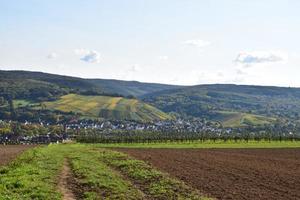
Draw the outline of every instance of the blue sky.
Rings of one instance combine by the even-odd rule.
[[[0,0],[0,69],[21,69],[54,73],[93,78],[108,78],[177,84],[229,83],[244,84],[290,86],[300,87],[300,44],[299,40],[300,32],[300,2],[296,0],[254,0],[250,1],[230,0],[126,0],[112,0],[108,1],[96,0],[28,0],[24,1],[10,0]]]

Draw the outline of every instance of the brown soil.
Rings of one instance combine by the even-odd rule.
[[[135,158],[145,160],[157,168],[168,173],[173,176],[182,180],[192,187],[196,188],[202,192],[218,199],[262,199],[267,200],[276,199],[293,200],[300,199],[300,149],[214,149],[210,150],[200,149],[115,149],[129,154]]]
[[[36,146],[34,145],[0,145],[0,165],[4,165],[7,164],[16,157],[24,151],[30,148],[32,148]]]
[[[62,170],[60,174],[58,183],[58,187],[63,196],[63,200],[73,200],[80,199],[82,193],[80,192],[81,190],[82,189],[78,187],[77,182],[70,167],[70,165],[66,158],[66,160],[64,162]]]

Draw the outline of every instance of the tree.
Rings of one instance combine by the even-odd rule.
[[[16,122],[12,122],[14,123],[11,123],[11,127],[12,131],[15,135],[21,135],[22,133],[22,129],[20,123]]]
[[[11,98],[10,98],[8,102],[9,102],[9,107],[11,115],[11,119],[14,120],[16,119],[16,114],[13,102]]]
[[[5,100],[4,97],[0,97],[0,105],[4,105],[5,104]]]
[[[50,126],[49,131],[51,133],[57,134],[60,135],[64,133],[64,127],[59,125],[52,125],[54,126]]]

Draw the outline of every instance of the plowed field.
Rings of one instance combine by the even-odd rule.
[[[0,145],[0,165],[2,165],[6,164],[16,157],[18,155],[27,149],[34,147],[33,145]]]
[[[291,200],[300,199],[300,149],[215,149],[211,150],[199,149],[116,149],[120,151],[127,153],[136,158],[144,160],[148,162],[157,168],[168,173],[173,176],[182,180],[189,185],[212,197],[219,199],[262,199],[266,200],[274,199],[278,200],[282,199],[286,200],[291,199]]]

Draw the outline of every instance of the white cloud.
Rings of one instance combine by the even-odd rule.
[[[81,56],[81,60],[86,62],[93,63],[99,63],[100,61],[100,54],[98,52],[94,51],[90,51],[90,52],[82,57]]]
[[[57,58],[58,54],[57,56],[57,53],[53,52],[47,55],[48,60],[49,59],[53,59]]]
[[[183,44],[191,46],[199,47],[200,48],[208,46],[212,43],[211,42],[198,39],[193,39],[195,40],[187,40],[183,42]]]
[[[77,54],[81,56],[80,60],[91,63],[99,63],[101,59],[100,53],[94,50],[80,49],[76,49],[73,51]]]
[[[287,60],[288,58],[286,54],[281,52],[275,51],[254,51],[250,52],[243,52],[239,53],[237,57],[234,61],[236,63],[238,63],[244,65],[245,67],[249,67],[256,64],[268,63],[283,62]]]

